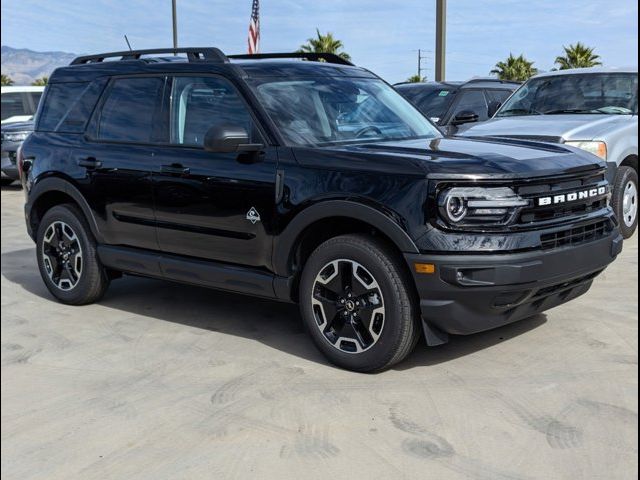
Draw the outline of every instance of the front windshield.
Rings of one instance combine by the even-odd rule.
[[[439,133],[434,126],[390,86],[378,79],[324,77],[318,78],[284,79],[280,78],[257,79],[252,85],[259,99],[288,144],[310,146],[332,145],[353,142],[440,137]]]
[[[497,117],[550,114],[638,114],[638,75],[631,73],[593,73],[591,74],[572,74],[535,78],[528,81],[506,102],[496,115]]]

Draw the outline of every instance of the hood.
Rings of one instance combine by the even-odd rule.
[[[27,121],[23,122],[14,122],[2,125],[1,130],[4,133],[14,132],[33,131],[34,129],[34,125],[33,121]]]
[[[425,172],[431,178],[440,178],[470,176],[477,178],[517,178],[555,175],[604,168],[605,164],[596,157],[572,147],[519,140],[501,139],[468,139],[460,137],[447,137],[428,140],[416,140],[394,141],[322,148],[304,148],[304,153],[296,156],[300,163],[334,169],[350,168],[392,174]]]
[[[618,124],[628,123],[632,117],[631,115],[574,114],[562,114],[560,115],[540,115],[501,117],[496,117],[482,123],[472,125],[460,132],[461,136],[526,136],[543,140],[559,142],[565,140],[592,140],[605,133]]]

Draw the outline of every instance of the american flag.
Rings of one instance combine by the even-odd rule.
[[[248,53],[251,54],[259,53],[260,26],[259,19],[259,0],[253,0],[252,9],[249,27],[248,42]]]

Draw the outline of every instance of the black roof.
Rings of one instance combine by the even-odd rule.
[[[246,77],[260,77],[271,76],[278,77],[325,76],[376,77],[365,68],[357,67],[336,55],[319,53],[282,53],[247,55],[226,55],[216,48],[200,48],[163,49],[123,51],[84,56],[74,59],[69,66],[57,68],[48,80],[52,83],[78,81],[89,81],[102,76],[144,73],[224,73]]]

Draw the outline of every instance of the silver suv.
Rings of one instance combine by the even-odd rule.
[[[594,154],[608,162],[614,171],[611,180],[614,185],[612,205],[619,220],[622,233],[627,239],[635,232],[638,220],[638,69],[599,68],[575,69],[549,72],[532,77],[511,96],[490,120],[461,130],[460,135],[477,137],[482,136],[504,137],[561,143],[579,148]]]

